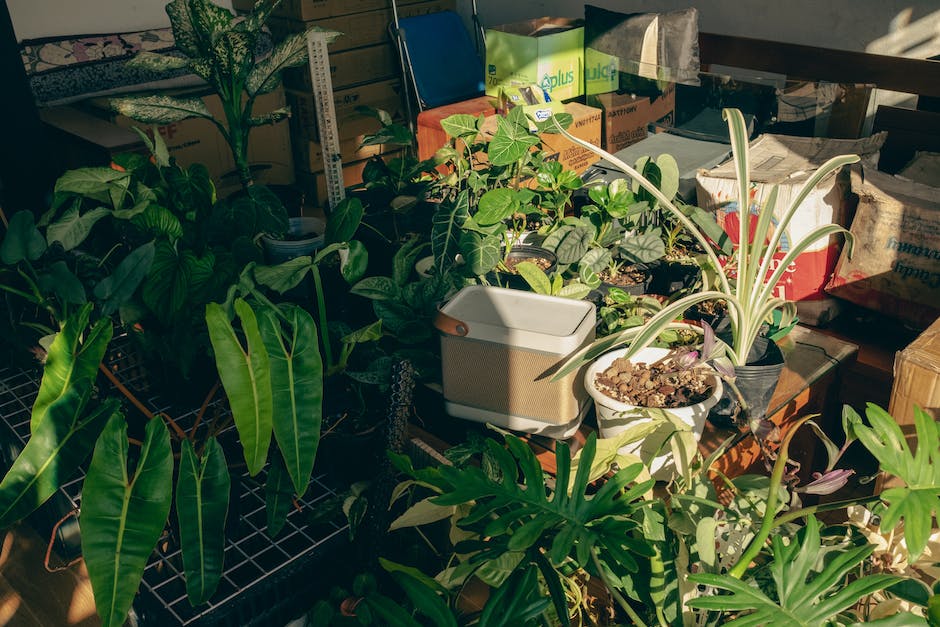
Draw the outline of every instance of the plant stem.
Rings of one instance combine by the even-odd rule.
[[[606,578],[604,569],[597,556],[596,550],[592,550],[592,559],[596,568],[608,591],[614,599],[634,623],[639,627],[648,627],[632,607],[611,582]]]
[[[757,556],[771,532],[776,527],[775,520],[775,512],[779,498],[779,492],[788,459],[788,448],[793,437],[798,430],[811,416],[807,416],[798,420],[788,431],[782,440],[771,474],[764,514],[759,530],[739,560],[727,573],[731,576],[740,579],[753,559]]]
[[[99,368],[116,388],[149,420],[157,417],[131,392],[126,388],[104,364],[99,364]],[[162,412],[158,415],[165,420],[181,441],[187,439],[186,433],[171,417]]]

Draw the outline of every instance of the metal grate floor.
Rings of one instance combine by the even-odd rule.
[[[296,569],[314,560],[330,546],[342,542],[348,529],[347,525],[311,521],[311,515],[328,500],[334,499],[339,495],[326,476],[315,472],[305,496],[297,500],[299,506],[292,509],[280,534],[272,540],[266,533],[265,488],[266,471],[253,478],[243,471],[232,471],[232,481],[241,483],[239,503],[229,510],[238,512],[237,520],[228,522],[223,575],[218,589],[209,602],[197,608],[191,606],[186,595],[181,554],[172,536],[165,534],[147,566],[132,614],[137,624],[186,625],[218,623],[213,616],[229,613],[233,605],[254,592],[269,594],[271,585],[280,585],[279,575],[288,579]],[[0,418],[12,431],[17,441],[10,444],[18,448],[24,447],[29,437],[29,422],[32,405],[38,391],[41,374],[0,366]],[[154,413],[166,412],[184,429],[191,428],[196,419],[197,409],[183,413],[138,388],[143,370],[134,367],[132,355],[117,350],[108,361],[112,371],[124,373],[138,372],[137,377],[121,378],[122,383],[137,394]],[[63,506],[79,510],[84,471],[60,488],[58,498],[64,498]],[[206,413],[215,412],[224,420],[227,409],[218,397]],[[247,616],[231,624],[248,624]],[[208,429],[206,420],[198,425],[198,430]]]

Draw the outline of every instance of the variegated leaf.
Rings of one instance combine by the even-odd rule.
[[[222,33],[216,40],[213,47],[213,55],[218,65],[218,74],[225,78],[224,80],[231,85],[241,85],[248,75],[254,62],[253,51],[256,39],[256,35],[249,33],[235,31]]]
[[[301,32],[288,36],[275,47],[267,58],[256,64],[247,79],[246,90],[251,95],[259,95],[273,91],[279,85],[281,72],[287,68],[301,65],[307,61],[306,33]]]
[[[199,98],[178,98],[167,96],[147,96],[145,97],[131,97],[115,98],[111,100],[112,107],[118,112],[138,121],[149,124],[166,124],[194,117],[201,117],[209,119],[214,119],[204,102]]]
[[[249,119],[249,126],[259,126],[269,124],[274,124],[290,117],[291,113],[290,107],[282,107],[271,112],[253,117]]]
[[[148,70],[158,72],[163,72],[187,68],[189,65],[189,60],[185,58],[166,54],[162,54],[145,51],[141,51],[127,62],[125,67],[132,69]]]

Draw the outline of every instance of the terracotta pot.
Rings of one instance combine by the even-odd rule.
[[[623,348],[606,353],[595,360],[587,369],[584,379],[584,385],[595,402],[595,408],[600,438],[611,438],[620,434],[630,427],[649,422],[651,418],[631,414],[643,408],[616,400],[602,392],[595,384],[595,376],[609,367],[614,360],[623,356],[627,349]],[[639,455],[649,467],[652,476],[658,480],[669,480],[676,473],[672,452],[657,454],[661,446],[668,450],[669,444],[663,445],[676,429],[674,425],[666,423],[643,440],[620,447],[620,453]],[[700,439],[710,410],[721,398],[723,387],[719,377],[713,376],[711,395],[703,401],[690,405],[666,410],[686,424],[696,442]],[[667,349],[651,347],[640,350],[631,360],[635,363],[653,363],[669,353]]]

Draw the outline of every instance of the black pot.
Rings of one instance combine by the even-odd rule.
[[[670,296],[682,290],[692,290],[701,280],[701,268],[696,264],[691,264],[674,261],[663,261],[652,266],[651,271],[652,276],[649,286],[649,293],[665,296]]]
[[[785,364],[783,354],[775,343],[764,337],[758,337],[752,346],[746,365],[735,367],[735,383],[750,409],[747,417],[751,422],[764,418]],[[731,390],[729,386],[725,386],[720,400],[710,411],[708,418],[711,423],[720,427],[732,427],[739,405],[738,399]],[[722,337],[726,342],[731,339]]]
[[[650,283],[652,279],[652,273],[646,264],[635,264],[634,268],[644,271],[645,275],[644,279],[640,282],[623,285],[602,280],[601,284],[594,290],[598,293],[601,301],[607,294],[610,288],[618,288],[631,295],[636,296],[652,293],[650,290]]]
[[[512,246],[507,257],[501,249],[501,258],[511,261],[520,261],[531,258],[546,259],[550,265],[544,272],[549,273],[554,271],[557,265],[557,258],[554,252],[544,248],[525,244]],[[529,289],[529,285],[520,274],[503,272],[497,269],[489,276],[490,282],[512,288],[524,290]]]

